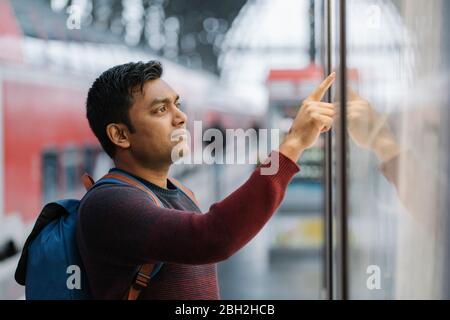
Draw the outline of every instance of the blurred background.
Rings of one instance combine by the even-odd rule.
[[[301,171],[295,176],[277,213],[255,239],[235,255],[218,266],[220,291],[223,299],[404,299],[446,299],[450,297],[449,196],[450,166],[450,72],[449,1],[441,0],[232,0],[226,1],[180,0],[0,0],[0,299],[22,299],[25,291],[14,282],[13,276],[21,248],[43,205],[56,199],[82,196],[84,188],[79,178],[85,171],[99,179],[112,165],[89,129],[85,114],[85,101],[88,88],[96,77],[109,67],[132,61],[160,60],[164,67],[164,79],[180,93],[192,132],[194,120],[202,120],[203,129],[280,129],[280,139],[287,131],[302,101],[327,74],[334,70],[338,72],[336,84],[325,100],[337,104],[341,113],[332,133],[321,136],[316,145],[305,153],[300,161]],[[171,174],[193,190],[205,211],[215,202],[225,197],[246,180],[257,164],[207,164],[173,165]],[[248,140],[248,154],[258,153],[258,141]],[[225,153],[234,152],[235,145],[226,141]]]

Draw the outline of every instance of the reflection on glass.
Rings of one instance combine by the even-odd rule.
[[[347,4],[347,76],[349,87],[347,93],[348,165],[348,186],[349,292],[350,298],[378,298],[382,299],[421,298],[448,298],[444,284],[447,279],[445,271],[446,246],[448,242],[448,194],[449,130],[448,113],[449,103],[448,78],[449,70],[446,61],[450,52],[444,45],[446,16],[450,13],[445,0],[422,1],[418,0],[389,1],[349,0]],[[354,70],[358,75],[352,78],[350,70]]]

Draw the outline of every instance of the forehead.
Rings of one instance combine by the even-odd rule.
[[[151,102],[155,99],[164,98],[175,98],[177,95],[177,93],[168,83],[161,79],[156,79],[148,81],[144,84],[143,90],[141,98],[147,102]]]

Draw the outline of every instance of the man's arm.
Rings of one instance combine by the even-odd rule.
[[[103,188],[93,191],[80,211],[80,240],[98,257],[116,263],[120,260],[124,263],[140,264],[153,260],[189,264],[201,264],[217,262],[227,258],[241,248],[257,234],[273,214],[281,202],[286,188],[293,175],[299,171],[298,165],[284,156],[275,152],[271,156],[279,156],[279,171],[273,175],[261,175],[261,167],[257,168],[244,184],[223,200],[212,205],[205,214],[157,207],[153,204],[145,193],[132,187],[120,185]]]

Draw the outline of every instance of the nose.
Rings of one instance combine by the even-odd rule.
[[[183,111],[178,108],[175,108],[175,113],[173,118],[174,126],[176,127],[180,127],[184,126],[187,122],[187,116]]]

